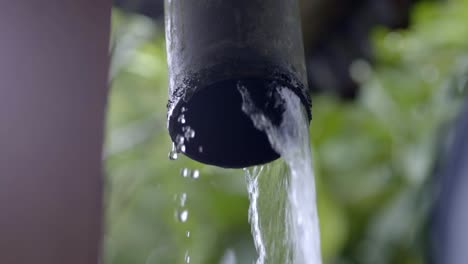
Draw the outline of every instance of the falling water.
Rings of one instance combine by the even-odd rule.
[[[283,161],[279,161],[280,164],[267,165],[267,173],[260,166],[246,171],[246,175],[251,203],[250,212],[250,220],[255,243],[258,253],[257,264],[272,263],[321,264],[320,239],[316,201],[315,186],[309,140],[307,115],[304,110],[299,98],[288,89],[276,88],[285,106],[282,122],[279,126],[275,126],[254,104],[247,89],[246,90],[240,83],[238,87],[243,97],[243,111],[249,115],[257,128],[264,131],[273,147],[282,157]],[[268,197],[263,205],[269,207],[269,215],[262,215],[261,197]],[[274,170],[277,177],[271,176],[272,166],[279,167]],[[265,177],[262,182],[262,174],[270,174]],[[281,191],[285,192],[283,198]]]
[[[257,264],[261,264],[265,263],[266,252],[265,245],[261,232],[260,226],[259,215],[258,203],[259,191],[259,186],[258,182],[259,178],[259,174],[263,171],[263,166],[259,167],[255,167],[251,170],[245,169],[247,184],[248,182],[248,190],[250,203],[249,214],[249,220],[251,224],[252,229],[252,233],[255,245],[258,255]]]

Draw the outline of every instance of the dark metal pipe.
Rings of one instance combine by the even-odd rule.
[[[274,160],[279,156],[272,148],[265,134],[255,128],[251,120],[242,110],[242,100],[238,88],[239,83],[247,89],[257,105],[262,108],[276,124],[281,122],[283,106],[271,104],[277,96],[277,87],[281,86],[294,91],[301,99],[306,109],[310,112],[310,101],[308,93],[298,0],[204,0],[200,1],[182,0],[174,1],[166,0],[165,5],[166,38],[170,79],[168,113],[168,127],[172,140],[177,143],[186,132],[195,131],[195,137],[185,137],[183,152],[192,159],[205,163],[225,167],[238,168],[265,163]]]

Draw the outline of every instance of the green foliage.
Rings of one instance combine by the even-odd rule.
[[[378,27],[373,34],[377,61],[376,68],[361,61],[356,62],[354,75],[362,84],[361,94],[355,102],[344,103],[328,96],[314,97],[313,119],[310,131],[314,153],[323,253],[326,263],[424,263],[424,226],[431,200],[426,184],[433,172],[434,162],[440,155],[438,145],[447,125],[458,109],[458,97],[466,93],[468,84],[468,17],[468,1],[454,0],[440,3],[420,3],[413,12],[413,24],[409,30],[393,32]],[[238,263],[251,263],[255,255],[248,222],[248,198],[242,171],[224,170],[199,164],[182,157],[175,161],[168,161],[170,141],[166,131],[167,74],[163,33],[163,29],[145,18],[125,15],[115,9],[113,19],[113,61],[111,73],[112,89],[109,104],[105,160],[107,164],[107,222],[104,253],[105,263],[111,264],[162,263],[183,263],[187,251],[191,258],[191,263],[219,263],[225,253],[231,250],[235,252]],[[184,178],[180,174],[180,168],[200,169],[201,179]],[[188,210],[187,222],[178,221],[176,215],[184,209]],[[187,198],[183,209],[180,201],[184,192]]]

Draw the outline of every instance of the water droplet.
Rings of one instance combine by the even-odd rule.
[[[180,204],[183,208],[185,206],[187,198],[187,194],[186,193],[182,193],[181,197],[180,198]]]
[[[179,212],[178,215],[178,220],[181,222],[186,222],[188,218],[188,210],[183,210]]]
[[[191,235],[191,232],[189,231],[186,232],[186,236],[188,239]]]
[[[176,144],[180,145],[184,144],[185,138],[183,136],[179,135],[177,135],[176,140]]]
[[[199,146],[198,149],[199,153],[202,153],[203,151],[203,146]]]
[[[181,174],[183,177],[187,177],[189,176],[191,171],[187,168],[183,168],[182,170],[181,168]]]
[[[185,139],[183,136],[179,135],[177,135],[176,140],[176,147],[175,147],[177,152],[180,152],[185,153],[186,149],[186,146],[184,145]]]
[[[190,139],[190,138],[194,138],[195,136],[195,131],[189,127],[185,132],[184,134],[185,138]]]
[[[200,173],[199,170],[193,170],[191,174],[191,178],[196,179],[198,179],[200,177]]]
[[[188,252],[188,250],[185,254],[185,263],[190,263],[190,256]]]
[[[186,115],[182,114],[178,117],[177,121],[182,124],[185,124],[186,123],[185,116]]]
[[[186,151],[186,146],[184,145],[180,145],[179,147],[179,151],[183,153],[187,152]]]
[[[172,144],[172,148],[170,152],[169,153],[169,159],[172,160],[177,160],[178,156],[177,149],[174,143]]]
[[[182,107],[181,110],[182,114],[183,113],[187,111],[187,108],[186,107]]]

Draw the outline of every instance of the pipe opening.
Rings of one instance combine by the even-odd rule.
[[[172,140],[177,143],[177,135],[181,136],[190,131],[195,131],[194,138],[186,137],[185,144],[185,155],[202,163],[231,168],[241,168],[266,163],[277,159],[279,155],[271,146],[265,133],[257,129],[250,118],[242,109],[242,97],[237,85],[245,87],[249,92],[254,102],[270,119],[276,126],[281,123],[284,106],[279,99],[277,87],[284,86],[275,81],[257,78],[251,78],[240,80],[236,79],[223,81],[210,85],[196,92],[187,100],[180,100],[170,117],[169,124],[169,129]]]

